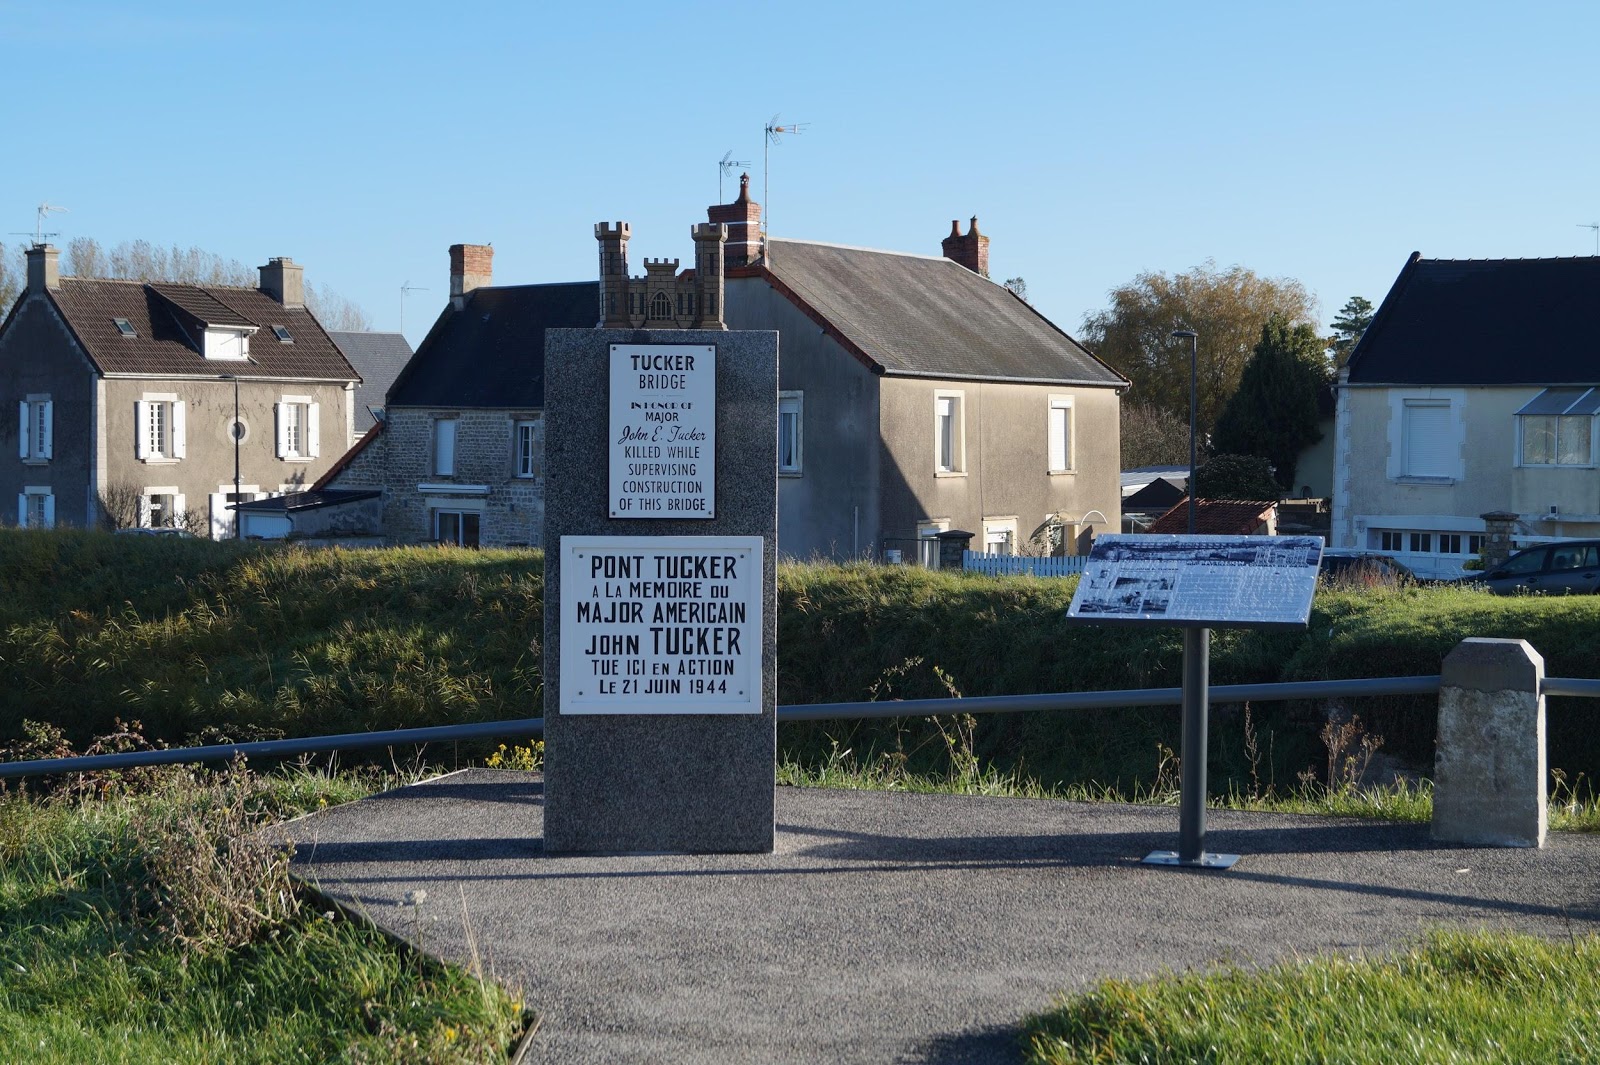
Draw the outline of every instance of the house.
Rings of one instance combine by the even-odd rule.
[[[489,546],[539,542],[543,511],[542,461],[543,337],[546,328],[721,328],[780,332],[779,536],[787,556],[845,558],[929,554],[939,531],[968,530],[992,553],[1012,553],[1030,539],[1057,554],[1083,551],[1094,532],[1119,529],[1119,402],[1128,382],[986,273],[989,237],[955,224],[938,257],[760,237],[760,206],[751,200],[746,175],[737,202],[710,207],[707,222],[691,226],[695,266],[681,270],[676,259],[646,259],[643,276],[628,270],[629,227],[623,222],[596,225],[600,282],[494,287],[489,247],[459,244],[451,248],[452,300],[389,393],[383,431],[363,441],[317,487],[383,488],[385,531],[395,539]]]
[[[1187,490],[1188,466],[1151,466],[1122,471],[1120,478],[1122,522],[1121,531],[1125,533],[1145,532],[1154,520],[1164,514],[1176,503],[1184,498]]]
[[[543,525],[543,338],[547,328],[594,328],[599,319],[600,289],[598,282],[492,286],[493,248],[459,243],[450,247],[450,301],[388,391],[383,421],[335,465],[313,488],[382,491],[381,532],[400,543],[442,542],[471,547],[540,545]]]
[[[1600,292],[1600,257],[1505,260],[1429,260],[1411,255],[1341,374],[1337,404],[1331,547],[1376,549],[1393,555],[1422,577],[1453,577],[1486,546],[1486,513],[1505,512],[1517,543],[1600,536],[1600,468],[1597,464],[1596,416],[1600,411],[1600,362],[1593,355],[1596,294]]]
[[[394,332],[360,331],[329,331],[329,336],[361,378],[354,397],[354,433],[358,437],[369,431],[382,416],[387,393],[412,356],[413,351],[403,334]]]
[[[40,244],[27,249],[27,285],[0,327],[0,401],[16,404],[17,420],[0,419],[0,436],[16,429],[14,458],[0,463],[0,494],[16,491],[18,524],[29,527],[119,525],[184,526],[222,538],[233,535],[232,501],[288,491],[316,480],[351,443],[352,404],[359,377],[304,304],[303,268],[284,257],[261,266],[259,289],[62,277],[56,248]]]

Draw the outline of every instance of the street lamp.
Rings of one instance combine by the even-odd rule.
[[[234,450],[233,503],[236,508],[241,496],[241,480],[240,449],[243,430],[240,418],[240,389],[238,374],[223,375],[223,380],[231,380],[233,385],[233,418],[230,429]],[[235,508],[235,540],[242,539],[242,524],[239,513]]]
[[[1172,332],[1171,337],[1175,339],[1187,338],[1190,342],[1191,350],[1189,445],[1188,502],[1188,534],[1193,535],[1196,530],[1195,476],[1196,470],[1196,422],[1197,400],[1197,354],[1198,332],[1188,329],[1179,329]]]

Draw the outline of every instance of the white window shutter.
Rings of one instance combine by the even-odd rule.
[[[55,500],[53,494],[44,496],[44,523],[46,528],[55,528]]]
[[[186,496],[180,493],[173,496],[173,524],[182,528],[185,522],[186,508]]]
[[[53,458],[53,401],[46,400],[43,405],[43,458],[48,459]]]
[[[284,459],[288,457],[288,430],[286,410],[287,404],[280,402],[275,404],[276,430],[276,454],[279,459]]]
[[[320,404],[313,402],[307,404],[307,424],[306,428],[307,456],[313,458],[318,457],[320,453]]]
[[[28,512],[28,501],[26,493],[19,493],[18,498],[18,512],[17,525],[24,528],[27,526]]]
[[[30,457],[29,413],[30,407],[28,401],[19,401],[19,429],[18,433],[19,445],[19,457],[23,459]]]
[[[137,527],[148,528],[151,524],[151,516],[150,497],[142,494],[138,497]]]
[[[175,401],[172,405],[172,415],[173,423],[171,428],[172,440],[172,453],[174,458],[183,459],[186,455],[186,401]]]
[[[142,460],[149,458],[149,404],[145,401],[137,401],[136,406],[136,457]]]

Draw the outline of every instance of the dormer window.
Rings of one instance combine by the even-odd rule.
[[[287,329],[280,325],[272,325],[271,328],[275,336],[280,343],[293,344],[293,338]]]
[[[135,328],[127,318],[118,317],[113,319],[114,324],[121,336],[127,338],[132,338],[137,337],[137,332]]]
[[[254,329],[209,327],[205,329],[203,356],[209,360],[234,361],[245,361],[249,355],[249,338]]]

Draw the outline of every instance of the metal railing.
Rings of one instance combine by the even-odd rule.
[[[240,758],[279,759],[326,752],[490,739],[542,737],[545,719],[534,717],[478,723],[343,734],[0,763],[0,779],[199,762],[225,762]],[[1181,704],[1181,687],[873,702],[806,704],[777,707],[776,717],[779,724],[814,721],[1095,709]],[[1211,703],[1437,694],[1441,684],[1439,675],[1210,686]],[[1600,698],[1600,679],[1547,677],[1542,688],[1543,695]]]

